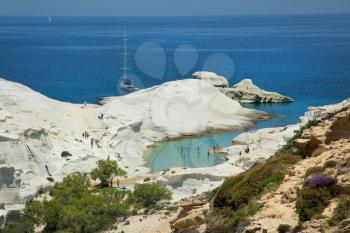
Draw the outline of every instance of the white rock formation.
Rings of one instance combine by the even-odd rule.
[[[280,95],[279,93],[275,92],[266,91],[253,84],[252,80],[250,79],[243,79],[238,83],[233,86],[233,88],[230,88],[224,89],[224,93],[234,99],[237,100],[242,103],[280,103],[293,102],[293,99],[290,98],[286,96]]]
[[[216,88],[204,81],[194,79],[169,82],[162,85],[142,90],[122,97],[112,98],[104,106],[90,105],[86,107],[82,105],[66,103],[50,99],[22,85],[0,79],[0,191],[0,202],[6,205],[0,214],[5,215],[7,211],[23,208],[25,202],[33,197],[40,190],[52,184],[46,179],[51,176],[55,181],[59,181],[67,174],[78,171],[83,172],[88,172],[95,167],[96,160],[105,159],[109,156],[113,159],[119,159],[120,164],[127,170],[129,176],[141,175],[150,171],[144,166],[143,153],[148,147],[156,142],[172,138],[218,130],[241,130],[251,127],[258,118],[267,116],[263,112],[242,108],[239,103],[227,97]],[[89,132],[90,139],[82,138],[83,131]],[[73,156],[65,157],[60,156],[63,151],[69,152]],[[92,148],[90,144],[92,138],[97,139]],[[103,120],[97,119],[100,113],[104,114]]]
[[[216,73],[204,71],[199,71],[192,74],[192,77],[203,80],[220,89],[220,91],[231,98],[240,102],[241,103],[254,103],[258,104],[263,103],[282,103],[293,102],[292,98],[282,95],[276,92],[272,92],[263,90],[254,84],[251,79],[244,79],[242,80],[231,88],[226,78],[222,76],[217,75]]]
[[[220,76],[213,72],[203,71],[199,71],[192,74],[192,77],[199,79],[204,80],[212,85],[216,87],[226,88],[229,86],[228,82],[226,78],[222,76]]]

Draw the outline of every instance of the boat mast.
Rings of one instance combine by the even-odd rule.
[[[126,61],[127,63],[127,52],[126,48],[127,44],[126,34],[126,30],[124,27],[124,35],[123,39],[124,43],[124,52],[122,53],[124,56],[124,64],[123,68],[121,68],[123,71],[124,82],[127,78],[127,71],[128,69]]]

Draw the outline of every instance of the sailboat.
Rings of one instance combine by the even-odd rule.
[[[121,89],[128,91],[132,91],[136,90],[134,86],[134,82],[132,79],[128,79],[127,75],[127,71],[129,68],[128,69],[126,62],[127,64],[127,52],[126,48],[127,44],[126,34],[126,30],[124,28],[124,35],[123,39],[124,43],[124,52],[122,53],[124,57],[124,65],[121,69],[123,70],[123,78],[120,84]]]
[[[52,22],[52,17],[50,16],[48,16],[48,21],[51,22]]]

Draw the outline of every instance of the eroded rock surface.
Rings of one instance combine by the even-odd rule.
[[[225,77],[217,75],[216,73],[204,71],[200,71],[192,74],[193,77],[199,79],[203,80],[214,86],[219,88],[221,92],[222,92],[229,97],[242,103],[253,103],[257,104],[274,103],[284,103],[293,102],[292,98],[282,95],[276,92],[266,91],[262,89],[255,85],[251,79],[244,79],[239,82],[231,87],[229,87],[229,83]]]
[[[199,71],[194,73],[191,75],[195,78],[203,80],[207,82],[216,87],[226,88],[230,85],[229,84],[226,78],[217,74],[213,72],[203,71]]]
[[[243,80],[233,86],[232,88],[225,90],[226,95],[227,95],[236,100],[237,100],[242,103],[284,103],[293,102],[293,99],[289,97],[285,96],[282,95],[276,92],[272,92],[263,90],[254,84],[252,80],[250,79],[243,79]]]

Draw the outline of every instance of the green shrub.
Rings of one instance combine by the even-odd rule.
[[[304,177],[307,178],[311,175],[318,175],[323,174],[324,170],[324,168],[319,166],[314,166],[316,167],[312,167],[306,170]]]
[[[112,186],[114,177],[118,177],[121,176],[126,177],[126,172],[118,166],[118,165],[117,161],[108,159],[106,160],[99,160],[97,163],[97,167],[91,171],[90,175],[92,179],[99,179],[101,183],[100,182],[100,187],[105,188],[103,187],[108,187]]]
[[[166,189],[155,183],[148,183],[144,184],[140,184],[135,187],[134,191],[134,195],[136,202],[140,204],[144,207],[149,207],[155,205],[159,202],[163,200],[170,200],[172,195],[170,191],[171,190]]]
[[[344,196],[340,196],[339,201],[337,206],[333,212],[332,219],[331,217],[330,223],[333,225],[335,225],[339,223],[343,220],[347,218],[350,218],[350,196],[348,195],[342,195]]]
[[[299,225],[294,226],[292,230],[291,229],[291,233],[296,233],[301,232],[303,228],[302,229],[302,225],[298,224]]]
[[[235,213],[234,214],[233,218],[229,220],[228,226],[227,228],[231,231],[233,232],[236,231],[240,223],[241,223],[245,220],[246,220],[251,216],[255,214],[261,207],[261,205],[259,205],[254,201],[250,201],[247,206],[246,206]]]
[[[291,230],[291,226],[287,224],[280,224],[277,229],[278,233],[286,233],[290,231]]]
[[[91,233],[98,232],[105,229],[114,222],[117,217],[124,217],[130,215],[130,204],[128,196],[131,195],[130,193],[113,188],[101,189],[92,188],[88,177],[79,173],[66,176],[62,182],[55,184],[50,191],[51,199],[45,199],[41,202],[35,201],[27,205],[25,209],[25,220],[24,224],[17,225],[16,227],[25,226],[26,231],[17,231],[31,233],[35,225],[45,224],[45,232],[58,232],[81,233]],[[13,231],[4,231],[8,233]],[[10,226],[11,230],[14,227]]]
[[[270,188],[280,184],[283,180],[284,178],[284,174],[280,171],[276,171],[276,172],[264,178],[260,184],[259,185],[259,189],[263,190],[270,189]]]
[[[334,160],[328,160],[330,161],[326,161],[323,167],[326,168],[333,168],[337,166],[337,162]]]
[[[135,212],[132,208],[135,203],[135,199],[131,191],[122,191],[116,188],[111,187],[111,181],[114,176],[125,176],[126,172],[119,168],[116,161],[104,160],[99,160],[97,168],[92,171],[92,177],[100,179],[102,183],[106,184],[107,189],[99,189],[92,187],[88,176],[78,173],[71,174],[64,178],[62,182],[56,183],[49,191],[50,198],[42,201],[33,201],[25,207],[23,221],[16,223],[11,223],[2,231],[8,233],[16,232],[27,233],[33,233],[35,225],[45,225],[44,232],[75,233],[95,233],[105,229],[110,225],[115,222],[116,218],[120,217],[124,218]],[[156,189],[150,189],[148,193],[154,193],[159,196]],[[48,177],[49,182],[54,182],[53,178]]]
[[[1,230],[0,228],[0,233],[34,233],[34,228],[35,227],[31,226],[28,228],[25,223],[15,223],[17,224],[12,223],[7,225]]]
[[[337,185],[332,185],[330,186],[305,186],[298,192],[297,197],[296,208],[299,215],[299,220],[302,222],[307,221],[319,214],[321,214],[330,201],[337,193]]]

